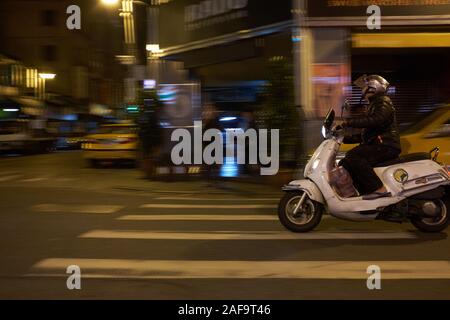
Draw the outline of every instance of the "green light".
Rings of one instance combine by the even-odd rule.
[[[139,106],[135,105],[130,105],[126,107],[127,112],[131,113],[135,113],[139,112]]]

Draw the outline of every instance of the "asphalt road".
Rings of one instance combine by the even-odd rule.
[[[213,187],[201,182],[162,183],[143,180],[138,169],[109,167],[100,169],[86,168],[79,152],[61,152],[47,155],[0,158],[0,298],[5,299],[302,299],[406,299],[450,299],[450,241],[447,233],[429,235],[416,232],[412,225],[389,224],[384,222],[353,223],[325,217],[316,231],[308,234],[293,234],[282,228],[276,217],[276,207],[280,192],[275,188],[239,183],[226,183]],[[68,290],[66,268],[72,265],[79,266],[81,271],[81,290]],[[381,290],[367,289],[367,268],[373,264],[381,269]]]

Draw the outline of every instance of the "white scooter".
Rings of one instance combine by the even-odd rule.
[[[334,111],[330,110],[326,116],[322,130],[325,139],[316,150],[304,169],[304,175],[305,179],[292,181],[282,189],[287,192],[279,203],[278,213],[281,223],[288,229],[294,232],[307,232],[313,230],[320,222],[324,211],[337,218],[353,221],[370,221],[378,219],[399,223],[409,221],[418,229],[425,232],[440,232],[446,228],[450,221],[449,213],[450,209],[450,174],[447,168],[436,161],[440,150],[436,148],[429,153],[410,154],[378,165],[374,170],[392,196],[369,200],[364,200],[362,196],[343,198],[339,196],[329,182],[329,173],[336,165],[336,156],[344,138],[342,130],[332,130],[335,115]]]

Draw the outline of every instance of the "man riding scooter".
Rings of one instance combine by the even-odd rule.
[[[386,95],[389,84],[383,77],[376,75],[372,75],[368,76],[364,75],[353,82],[362,89],[364,99],[368,100],[370,104],[365,115],[360,117],[349,119],[344,121],[339,125],[347,132],[343,143],[360,143],[360,145],[354,148],[347,153],[344,159],[340,161],[339,165],[343,166],[350,174],[353,180],[355,187],[363,197],[364,200],[369,200],[391,196],[382,182],[375,172],[373,168],[376,164],[389,160],[397,158],[401,152],[400,140],[396,118],[395,109],[390,98]],[[362,129],[361,134],[352,134],[352,129]]]
[[[278,205],[278,216],[283,226],[294,232],[308,232],[314,229],[320,222],[325,212],[336,218],[352,221],[367,221],[382,220],[394,222],[410,221],[418,230],[426,232],[441,232],[450,224],[450,174],[446,166],[437,161],[438,146],[430,152],[411,154],[398,157],[400,150],[399,136],[396,121],[395,111],[390,100],[386,95],[388,84],[386,80],[378,76],[365,76],[357,81],[363,89],[364,95],[370,102],[366,115],[346,121],[343,126],[344,130],[340,127],[332,128],[335,121],[335,112],[331,107],[325,118],[322,127],[323,140],[305,165],[303,179],[294,180],[281,188],[285,192]],[[346,142],[360,141],[360,145],[349,152],[338,169],[335,165],[336,157],[348,131],[354,128],[362,129],[362,133],[357,136],[347,137]],[[346,177],[349,170],[361,195],[354,194],[352,181]]]

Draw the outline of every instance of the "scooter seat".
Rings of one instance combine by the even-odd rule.
[[[422,152],[418,153],[413,153],[401,156],[395,159],[390,160],[376,164],[375,167],[385,167],[397,164],[416,161],[424,160],[428,160],[432,158],[431,157],[430,153]]]

